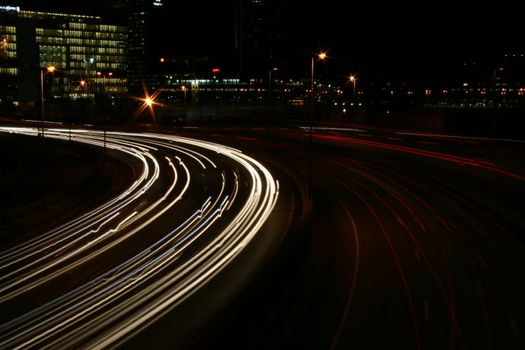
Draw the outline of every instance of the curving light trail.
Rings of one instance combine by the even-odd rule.
[[[13,247],[0,251],[0,315],[0,349],[43,348],[114,347],[127,341],[179,305],[224,269],[250,243],[271,213],[279,194],[279,184],[263,165],[236,149],[208,142],[168,135],[108,132],[105,146],[115,155],[126,158],[135,167],[136,180],[119,195],[95,209],[59,227]],[[77,130],[73,132],[73,141],[103,147],[104,141],[102,132]],[[0,128],[0,132],[8,132],[37,136],[37,128]],[[70,133],[56,129],[48,129],[46,137],[67,140]],[[32,301],[34,294],[45,295]],[[58,288],[65,283],[69,288]]]

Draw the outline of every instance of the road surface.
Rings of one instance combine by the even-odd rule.
[[[0,257],[0,349],[59,347],[60,348],[134,346],[154,340],[157,348],[184,344],[192,334],[235,296],[243,286],[269,257],[290,225],[290,210],[282,210],[287,194],[280,199],[279,181],[258,161],[233,148],[191,139],[157,134],[109,133],[74,130],[72,140],[106,148],[108,153],[126,160],[134,169],[135,181],[124,191],[99,207],[60,226],[16,245],[1,248]],[[36,128],[5,127],[1,131],[37,136]],[[47,129],[46,138],[68,139],[69,133],[58,129]],[[166,324],[170,330],[164,334]]]

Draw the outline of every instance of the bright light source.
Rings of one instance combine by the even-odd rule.
[[[153,100],[151,98],[147,97],[145,100],[145,102],[150,108],[153,104]]]
[[[328,55],[324,52],[323,52],[318,55],[318,56],[320,60],[324,60],[327,56]]]
[[[48,66],[47,69],[48,72],[51,73],[55,72],[56,68],[55,66],[51,65],[52,66]]]

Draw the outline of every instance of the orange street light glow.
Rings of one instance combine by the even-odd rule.
[[[156,101],[157,97],[161,93],[162,89],[158,89],[151,94],[148,92],[146,87],[142,87],[144,88],[144,97],[135,97],[133,98],[143,103],[140,106],[133,116],[133,121],[137,118],[148,108],[152,120],[155,125],[157,124],[155,113],[155,106],[162,106],[162,104]]]

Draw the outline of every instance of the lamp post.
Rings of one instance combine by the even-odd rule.
[[[312,140],[313,126],[314,104],[315,97],[314,90],[315,66],[315,59],[322,60],[326,59],[327,55],[325,52],[323,52],[311,56],[311,85],[310,89],[311,95],[311,106],[310,117],[309,140],[309,153],[308,172],[309,194],[309,199],[311,199],[312,193]]]
[[[53,73],[56,71],[56,67],[53,65],[49,65],[51,66],[48,66],[44,69],[40,69],[40,87],[41,97],[40,95],[41,101],[41,135],[43,139],[44,137],[44,105],[45,101],[44,86],[44,73]]]
[[[350,75],[349,77],[349,81],[353,83],[353,99],[354,105],[356,102],[356,89],[357,79],[356,75]]]
[[[186,105],[186,99],[187,89],[185,85],[183,85],[182,84],[181,89],[183,92],[184,100],[183,98],[184,104],[185,107]]]
[[[41,101],[41,133],[42,155],[42,177],[44,182],[46,179],[46,167],[45,146],[45,133],[44,122],[45,108],[44,103],[45,105],[44,82],[44,73],[54,73],[56,69],[55,65],[50,65],[44,69],[40,69],[40,81],[41,97],[40,95]],[[42,191],[42,195],[43,209],[46,210],[46,191],[43,185]]]
[[[112,77],[114,73],[110,72],[109,72],[105,74],[100,71],[95,72],[100,79],[101,76],[102,80],[101,105],[104,131],[103,129],[104,135],[104,158],[106,155],[106,141],[107,123],[107,119],[108,119],[105,113],[106,107],[106,80],[107,76]]]

